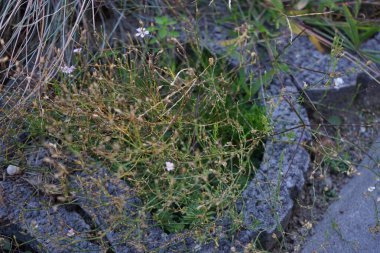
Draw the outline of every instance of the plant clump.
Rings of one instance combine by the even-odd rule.
[[[69,74],[63,71],[49,83],[42,105],[44,113],[38,119],[40,123],[32,132],[42,132],[76,154],[85,157],[90,157],[108,165],[111,170],[130,184],[144,202],[144,210],[152,212],[155,220],[166,232],[177,232],[187,228],[197,228],[214,221],[224,213],[234,208],[232,204],[238,199],[242,191],[254,174],[263,150],[263,140],[270,130],[264,108],[248,99],[244,99],[243,89],[237,86],[247,85],[242,70],[229,68],[226,61],[218,59],[203,49],[171,45],[158,51],[144,51],[137,47],[131,47],[126,54],[115,48],[91,55],[92,61],[84,64],[83,53],[75,55],[75,66]]]

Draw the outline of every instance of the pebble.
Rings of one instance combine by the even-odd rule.
[[[9,165],[6,170],[8,175],[12,176],[15,175],[20,174],[21,172],[21,168],[14,165]]]

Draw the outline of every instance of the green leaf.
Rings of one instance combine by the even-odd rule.
[[[156,17],[155,20],[157,24],[162,25],[166,25],[168,22],[169,21],[167,16],[163,16],[161,17]]]
[[[158,34],[159,38],[163,39],[163,38],[167,37],[167,35],[168,31],[166,29],[162,29],[158,31]]]
[[[360,0],[355,0],[354,9],[354,14],[355,18],[357,18],[360,10],[361,2]]]
[[[350,11],[346,5],[343,5],[343,11],[346,19],[349,25],[350,30],[346,31],[350,37],[351,40],[355,47],[356,49],[360,44],[360,39],[358,29],[357,22],[352,15]]]
[[[175,20],[170,18],[167,16],[163,16],[161,17],[156,17],[155,20],[157,24],[163,26],[167,26],[176,24],[176,21]]]
[[[154,32],[158,30],[159,30],[159,28],[154,26],[151,26],[146,29],[146,30],[150,32]]]
[[[266,87],[272,82],[275,72],[275,71],[276,70],[272,69],[268,71],[267,71],[261,76],[261,80],[260,80],[262,84]]]
[[[284,8],[283,4],[281,0],[272,0],[271,2],[278,11],[283,11],[284,9]]]
[[[289,66],[286,64],[285,64],[282,63],[277,65],[278,67],[282,72],[289,73]]]
[[[176,37],[174,38],[179,37],[179,32],[175,31],[170,31],[169,34],[170,37]]]
[[[340,126],[342,123],[342,119],[341,117],[336,115],[333,115],[328,118],[328,122],[333,125]]]

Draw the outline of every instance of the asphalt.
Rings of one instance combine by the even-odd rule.
[[[312,236],[308,238],[301,253],[349,253],[353,252],[366,253],[380,253],[380,161],[380,135],[374,142],[370,148],[368,154],[357,168],[359,175],[354,176],[347,185],[344,186],[340,193],[340,198],[329,207],[323,218],[315,227]]]

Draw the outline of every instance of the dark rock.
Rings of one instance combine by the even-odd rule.
[[[73,212],[68,212],[62,205],[54,209],[48,198],[36,195],[34,190],[23,180],[19,179],[17,180],[0,181],[0,198],[1,202],[0,209],[0,234],[11,237],[16,236],[20,241],[28,242],[33,249],[39,252],[75,252],[79,251],[100,252],[102,247],[87,240],[91,233],[91,229],[77,213]],[[68,237],[68,233],[71,228],[75,231],[74,235]]]
[[[331,116],[341,116],[348,121],[356,121],[359,119],[350,113],[353,110],[360,110],[370,108],[380,108],[380,103],[378,99],[380,92],[380,87],[379,83],[371,78],[366,74],[362,73],[362,66],[355,63],[344,58],[339,58],[337,62],[336,69],[331,68],[333,59],[328,55],[317,52],[312,44],[306,37],[302,37],[295,41],[291,48],[296,47],[298,50],[296,54],[285,54],[284,58],[294,65],[304,68],[298,71],[296,75],[299,85],[308,84],[308,87],[299,87],[305,94],[304,99],[309,103],[313,103],[312,107],[317,109],[319,114],[327,119]],[[361,47],[363,51],[380,49],[379,38],[379,33],[375,38],[368,41]],[[334,81],[338,78],[343,79],[343,84],[338,86],[334,85]],[[329,76],[333,72],[338,74],[338,76],[334,75],[334,79]],[[372,68],[377,68],[373,65]]]
[[[357,91],[357,96],[355,101],[355,105],[358,107],[362,109],[366,109],[371,108],[371,110],[375,111],[379,109],[380,109],[380,99],[379,101],[380,93],[380,76],[379,76],[375,79],[371,77],[364,73],[360,73],[357,78],[357,85],[356,83]]]
[[[361,72],[360,68],[355,63],[343,56],[337,57],[335,59],[328,53],[324,54],[316,50],[315,46],[310,41],[307,36],[300,36],[287,48],[280,59],[290,66],[293,71],[293,74],[296,75],[301,84],[305,84],[310,88],[334,88],[335,78],[341,78],[343,82],[342,86],[350,85],[354,85],[356,80],[356,75]],[[290,42],[286,41],[281,41],[282,46],[284,47]]]

